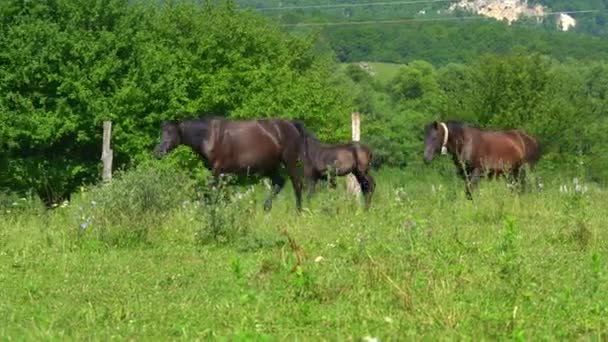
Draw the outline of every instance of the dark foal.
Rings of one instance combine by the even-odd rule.
[[[375,187],[375,181],[369,173],[372,159],[372,153],[369,147],[363,144],[356,142],[334,145],[323,144],[313,136],[310,132],[306,132],[304,139],[304,174],[307,182],[309,197],[313,195],[318,180],[328,176],[330,184],[335,185],[335,176],[342,176],[352,173],[356,178],[361,188],[365,201],[366,208],[370,207],[372,197]]]
[[[485,174],[495,177],[503,175],[510,176],[523,187],[525,183],[524,166],[533,167],[539,159],[541,152],[540,144],[535,138],[520,130],[496,131],[485,131],[475,127],[465,125],[456,121],[438,122],[436,121],[427,125],[425,129],[425,145],[424,160],[428,164],[437,152],[444,154],[450,153],[457,168],[459,175],[465,179],[465,189],[467,198],[472,199],[472,191],[476,186],[481,176]]]
[[[301,210],[302,176],[298,169],[298,164],[304,128],[299,122],[280,119],[239,120],[230,120],[219,118],[202,118],[204,119],[186,120],[181,122],[173,121],[163,123],[161,141],[155,150],[158,156],[162,156],[181,144],[189,146],[201,157],[206,166],[211,170],[216,181],[220,174],[224,173],[237,174],[245,174],[256,173],[270,178],[272,182],[271,194],[264,203],[264,210],[270,210],[272,206],[272,201],[284,186],[285,180],[280,173],[281,166],[284,165],[291,180],[295,193],[297,211]]]

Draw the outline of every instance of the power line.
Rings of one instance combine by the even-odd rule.
[[[417,0],[413,1],[407,1],[385,2],[359,3],[334,4],[320,5],[293,6],[269,7],[264,7],[255,9],[261,11],[289,10],[300,9],[334,8],[354,7],[375,6],[401,5],[422,4],[430,3],[449,2],[457,2],[454,0]]]
[[[344,22],[337,22],[315,23],[286,24],[280,25],[285,27],[294,26],[329,26],[352,25],[382,24],[391,24],[412,22],[435,21],[465,20],[485,20],[490,19],[489,17],[473,16],[469,16],[467,17],[455,17],[433,18],[409,18],[403,19],[381,20],[358,21]]]
[[[284,24],[279,26],[288,27],[292,27],[297,26],[301,27],[308,26],[331,26],[354,25],[384,24],[391,24],[415,22],[445,21],[479,20],[488,20],[492,17],[476,16],[467,16],[465,17],[421,18],[407,18],[401,19],[379,20],[357,21],[353,21],[314,23]],[[542,17],[551,15],[564,14],[596,13],[605,12],[601,10],[581,10],[579,11],[571,11],[549,12],[543,13],[542,15],[534,16],[532,17]]]

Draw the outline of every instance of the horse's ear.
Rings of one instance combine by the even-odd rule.
[[[438,121],[434,121],[433,123],[433,127],[434,129],[438,129],[439,124]]]

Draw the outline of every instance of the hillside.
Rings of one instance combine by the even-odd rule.
[[[315,1],[287,0],[278,4],[263,0],[239,0],[240,6],[252,8],[278,21],[286,30],[296,33],[320,35],[324,48],[333,51],[341,62],[374,61],[396,63],[405,63],[418,59],[426,60],[437,65],[452,63],[466,63],[483,54],[501,54],[517,51],[539,52],[560,60],[574,59],[581,60],[603,60],[608,58],[608,43],[602,36],[608,31],[606,25],[606,5],[600,1],[584,2],[545,1],[526,4],[519,0],[494,1],[490,0],[433,2],[429,1],[390,4],[390,2],[368,2],[364,0],[345,0],[331,3]],[[601,12],[560,14],[554,11],[581,11],[593,9]]]
[[[523,0],[507,0],[405,1],[340,0],[333,2],[310,0],[289,0],[278,2],[267,0],[237,0],[238,5],[242,8],[251,8],[274,18],[286,25],[290,25],[331,22],[335,23],[373,20],[377,21],[410,19],[427,20],[480,15],[509,23],[524,22],[533,22],[538,27],[554,31],[561,30],[596,35],[602,35],[608,32],[607,19],[608,4],[602,0],[580,1],[545,0],[530,2]],[[576,12],[562,14],[557,12]]]

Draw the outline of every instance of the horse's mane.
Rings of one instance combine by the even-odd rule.
[[[476,125],[470,124],[462,121],[454,120],[449,120],[445,122],[449,129],[450,128],[460,129],[467,128],[471,128],[480,129],[481,131],[482,128]]]
[[[305,138],[309,138],[316,142],[319,142],[315,135],[307,129],[303,122],[298,120],[291,120],[291,122],[298,131],[302,137],[303,136]]]
[[[455,120],[447,120],[449,121],[445,121],[445,123],[452,134],[459,135],[463,134],[464,129],[472,129],[482,131],[483,129],[478,126],[466,123],[461,121]]]

